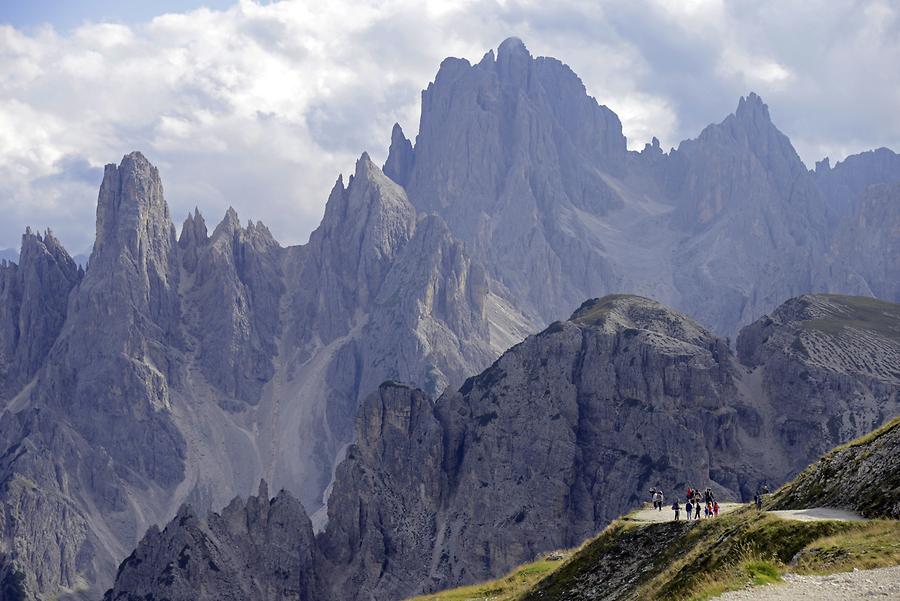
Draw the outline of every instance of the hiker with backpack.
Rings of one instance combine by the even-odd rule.
[[[673,502],[672,507],[673,512],[674,510],[674,521],[679,521],[680,517],[680,506],[676,498]]]

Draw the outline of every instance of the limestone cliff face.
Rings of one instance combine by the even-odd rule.
[[[198,367],[207,381],[217,388],[225,399],[235,399],[252,404],[258,403],[264,385],[274,376],[277,339],[281,326],[280,303],[285,288],[280,260],[281,248],[263,224],[250,222],[246,228],[242,227],[235,212],[230,208],[224,219],[208,238],[205,223],[199,213],[188,218],[183,226],[179,243],[184,271],[190,283],[183,286],[186,328],[195,342]]]
[[[674,249],[673,265],[678,307],[707,306],[699,318],[719,332],[734,332],[790,297],[828,287],[826,282],[815,279],[817,263],[825,256],[827,229],[816,186],[788,139],[773,125],[766,105],[753,93],[742,99],[735,113],[719,124],[708,126],[697,139],[683,142],[668,158],[666,188],[676,207],[672,217],[673,227],[691,234],[679,240]]]
[[[281,341],[280,374],[274,379],[269,399],[299,397],[296,404],[279,403],[278,413],[272,413],[274,437],[282,448],[270,478],[277,486],[300,490],[306,507],[317,507],[329,482],[334,458],[352,438],[357,403],[386,379],[415,382],[435,395],[449,385],[459,385],[467,375],[489,364],[503,349],[491,325],[491,311],[500,301],[482,267],[472,260],[439,217],[419,215],[403,191],[363,154],[346,186],[339,179],[330,196],[323,221],[303,248],[287,249],[283,262],[286,281],[284,330]],[[531,322],[514,308],[508,313],[516,331],[524,336]],[[314,430],[317,436],[301,435]]]
[[[185,441],[172,419],[169,386],[182,380],[182,348],[175,239],[157,172],[141,154],[127,155],[119,166],[107,165],[98,201],[97,238],[89,270],[69,295],[65,322],[26,396],[7,407],[0,421],[0,438],[4,446],[2,496],[4,569],[16,568],[26,575],[27,589],[34,592],[85,589],[109,572],[129,543],[151,524],[168,516],[166,491],[175,487],[184,476]]]
[[[162,531],[153,526],[136,549],[122,564],[116,587],[105,594],[104,600],[164,598],[174,601],[238,601],[250,599],[313,601],[317,586],[313,560],[314,544],[312,526],[299,501],[284,491],[270,500],[267,487],[263,481],[257,495],[244,502],[236,500],[218,514],[210,514],[209,519],[201,520],[190,506],[182,507],[172,522]],[[153,574],[150,580],[136,577],[137,574]]]
[[[900,213],[897,209],[900,204],[900,183],[871,185],[860,194],[853,214],[842,219],[829,252],[827,269],[837,286],[857,294],[895,300],[900,297]],[[896,179],[900,180],[900,168]]]
[[[608,259],[584,240],[589,224],[581,224],[580,211],[599,216],[623,203],[604,178],[604,171],[618,172],[625,157],[625,142],[617,116],[585,93],[581,80],[566,66],[553,58],[533,58],[520,40],[511,38],[474,65],[459,59],[445,59],[434,81],[423,93],[421,123],[412,162],[406,144],[394,143],[386,166],[413,163],[408,175],[401,176],[412,202],[423,211],[440,213],[456,237],[465,241],[473,253],[520,301],[520,305],[547,322],[585,297],[585,290],[611,289],[615,284],[607,278]]]
[[[774,485],[785,481],[820,453],[817,444],[801,443],[788,421],[800,419],[800,406],[811,407],[803,418],[814,440],[832,446],[866,432],[872,421],[857,417],[832,428],[833,416],[897,415],[900,384],[889,371],[865,368],[860,359],[896,344],[900,306],[849,297],[811,296],[794,299],[741,334],[739,362],[722,340],[683,315],[650,300],[628,295],[616,295],[585,302],[568,321],[556,323],[506,352],[487,370],[432,402],[421,390],[387,381],[361,405],[354,439],[338,469],[328,504],[329,522],[316,539],[314,558],[318,599],[399,599],[452,585],[493,577],[550,549],[574,545],[641,502],[651,486],[679,495],[687,485],[712,486],[720,498],[749,498],[763,482]],[[156,572],[126,562],[117,582],[152,582]],[[277,573],[263,570],[255,576],[261,582],[276,581]],[[801,370],[808,370],[807,387],[792,381]],[[116,583],[115,594],[124,595],[136,589]],[[805,401],[785,396],[798,387]],[[801,343],[809,351],[795,354]]]
[[[878,241],[893,236],[891,226],[870,222],[874,237],[847,227],[844,244],[835,244],[842,220],[856,217],[867,186],[900,182],[900,163],[887,148],[852,156],[830,169],[825,162],[814,172],[808,171],[786,136],[777,129],[762,98],[752,93],[740,99],[736,111],[666,154],[655,141],[640,153],[627,151],[617,116],[589,96],[575,73],[554,58],[532,57],[520,40],[510,38],[476,64],[447,58],[422,96],[421,121],[415,147],[395,127],[385,168],[419,209],[440,215],[494,278],[506,286],[527,314],[546,324],[585,298],[623,291],[649,296],[690,314],[721,335],[729,337],[788,298],[809,292],[872,293],[900,301],[894,290],[883,288],[884,269],[862,276],[857,269],[830,267],[853,264],[870,237]],[[882,219],[893,224],[897,206],[884,204]]]
[[[11,398],[32,378],[42,365],[64,322],[69,293],[83,277],[83,273],[49,230],[43,235],[33,233],[29,228],[23,236],[18,263],[5,263],[0,266],[0,398]]]
[[[815,165],[814,181],[825,199],[830,226],[839,227],[841,220],[856,215],[860,205],[860,199],[868,187],[874,184],[892,185],[900,183],[900,156],[888,148],[880,148],[849,156],[832,167],[827,157]]]
[[[0,573],[26,573],[26,590],[42,595],[85,590],[91,595],[111,582],[115,566],[151,525],[165,523],[186,500],[202,514],[250,491],[262,476],[291,491],[313,510],[319,508],[340,450],[350,442],[358,401],[387,377],[418,382],[433,394],[491,363],[509,333],[525,332],[531,323],[492,290],[490,279],[438,217],[419,215],[400,188],[363,155],[347,186],[336,185],[321,225],[306,246],[282,248],[260,222],[243,225],[231,209],[211,234],[198,211],[188,217],[177,241],[157,169],[137,152],[106,168],[97,209],[97,239],[87,274],[82,274],[52,236],[26,235],[20,264],[1,267],[0,372],[11,398],[0,420],[2,459]],[[500,327],[491,327],[492,310],[507,306]]]
[[[827,295],[806,295],[788,301],[774,312],[743,329],[737,343],[739,358],[752,370],[744,379],[758,388],[765,402],[757,406],[772,417],[772,427],[782,447],[786,449],[789,469],[795,472],[829,449],[871,430],[900,412],[900,369],[900,305],[867,298]]]

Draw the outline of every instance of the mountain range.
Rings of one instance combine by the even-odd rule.
[[[262,223],[242,223],[232,209],[211,231],[196,211],[176,231],[158,170],[137,151],[106,167],[98,198],[96,240],[86,269],[76,264],[52,233],[25,232],[17,262],[0,263],[0,513],[0,579],[22,573],[28,594],[98,597],[113,583],[119,562],[144,540],[119,571],[112,598],[128,598],[169,581],[170,598],[200,598],[199,582],[212,598],[386,598],[491,576],[547,547],[578,542],[634,503],[652,479],[662,484],[708,479],[724,494],[745,497],[761,480],[784,481],[823,451],[870,429],[897,411],[897,305],[900,295],[900,156],[885,148],[807,169],[756,94],[740,99],[736,112],[666,154],[655,140],[640,152],[628,151],[618,116],[589,96],[579,78],[559,60],[533,56],[513,37],[476,63],[447,58],[422,96],[422,116],[415,145],[395,125],[386,163],[379,169],[364,152],[350,177],[335,182],[321,223],[304,246],[282,247]],[[816,291],[883,298],[812,295]],[[267,489],[286,490],[270,502]],[[182,561],[182,539],[192,541]]]
[[[361,405],[355,440],[339,465],[328,505],[329,521],[317,536],[301,504],[283,490],[271,502],[265,485],[246,502],[237,499],[220,514],[201,515],[186,505],[163,530],[152,529],[122,565],[106,601],[146,599],[149,594],[177,601],[210,599],[396,599],[495,577],[550,550],[574,547],[643,500],[651,487],[680,492],[691,484],[711,485],[718,499],[749,499],[761,486],[785,481],[839,441],[847,440],[900,413],[900,305],[859,297],[820,295],[795,298],[741,332],[737,357],[723,341],[685,316],[641,296],[617,295],[587,301],[566,322],[557,322],[506,352],[488,369],[432,402],[423,391],[387,381]]]

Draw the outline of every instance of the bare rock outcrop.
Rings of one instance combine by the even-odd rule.
[[[855,512],[869,518],[900,519],[900,419],[896,419],[873,432],[831,451],[774,494],[770,504],[772,509],[801,509],[816,506],[836,507]]]
[[[49,229],[44,235],[33,233],[29,227],[22,238],[21,250],[16,263],[3,263],[0,267],[0,398],[11,398],[29,382],[43,364],[64,323],[69,294],[84,275]]]
[[[897,304],[868,298],[832,295],[805,295],[788,301],[771,314],[744,328],[737,341],[738,354],[743,364],[752,370],[743,377],[748,393],[765,400],[755,406],[770,416],[773,433],[786,453],[789,471],[794,473],[833,447],[870,431],[900,412],[900,308]]]
[[[270,500],[267,487],[263,481],[257,495],[243,501],[235,500],[219,514],[212,513],[202,521],[190,506],[182,507],[172,522],[162,531],[155,527],[150,529],[136,550],[122,562],[116,587],[106,593],[105,601],[125,601],[164,598],[173,601],[240,601],[248,599],[311,601],[315,599],[316,579],[313,567],[314,540],[311,523],[298,500],[283,490]]]

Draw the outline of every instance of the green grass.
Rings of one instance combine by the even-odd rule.
[[[717,575],[706,575],[697,582],[690,594],[690,601],[706,601],[729,591],[743,589],[749,585],[758,586],[778,583],[782,581],[782,566],[765,559],[745,558],[733,567],[726,570]]]
[[[861,569],[870,569],[900,565],[900,522],[893,520],[872,520],[857,528],[841,533],[813,541],[800,552],[792,569],[801,574],[824,574]]]
[[[474,585],[461,587],[422,596],[416,597],[411,601],[513,601],[532,585],[545,576],[559,568],[571,552],[561,552],[557,554],[562,558],[553,560],[547,559],[548,555],[537,561],[523,565],[501,578],[491,581]]]

